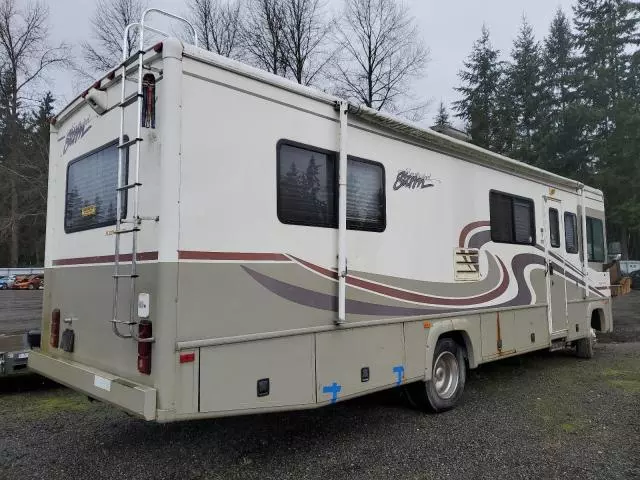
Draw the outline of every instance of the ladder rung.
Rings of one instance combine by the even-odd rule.
[[[134,54],[132,55],[121,64],[121,68],[123,66],[125,67],[130,65],[136,62],[139,58],[142,53],[143,56],[145,52],[141,50],[139,50]]]
[[[131,218],[123,219],[119,222],[121,223],[128,224],[138,224],[143,221],[149,221],[158,222],[159,220],[159,216],[139,216],[136,218]]]
[[[137,323],[138,322],[130,321],[125,321],[114,319],[112,319],[111,322],[114,323],[128,325],[136,325]]]
[[[149,71],[151,71],[157,73],[161,75],[163,72],[163,70],[155,67],[153,67],[146,65],[143,62],[143,69]],[[137,80],[136,81],[137,83]]]
[[[131,233],[135,232],[140,231],[140,228],[136,227],[134,227],[130,229],[116,230],[115,229],[114,234],[122,234]]]
[[[119,145],[119,148],[123,149],[128,147],[138,142],[142,142],[143,140],[142,138],[138,137],[137,137]]]
[[[121,101],[120,106],[122,108],[124,108],[138,101],[138,99],[143,97],[143,94],[135,92],[127,97],[125,97],[125,99]]]
[[[116,279],[121,278],[137,278],[140,276],[137,274],[115,274],[111,276]]]
[[[118,191],[123,191],[138,187],[143,185],[140,183],[133,183],[131,184],[125,185],[116,189]]]

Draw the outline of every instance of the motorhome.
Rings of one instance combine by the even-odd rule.
[[[581,357],[593,356],[592,329],[606,333],[612,328],[609,282],[606,270],[605,210],[601,191],[362,106],[214,54],[170,36],[149,48],[141,37],[141,48],[63,109],[52,124],[47,222],[44,308],[41,345],[30,353],[29,368],[89,396],[117,406],[147,420],[161,422],[319,407],[387,388],[403,386],[414,403],[439,412],[461,402],[467,371],[484,363],[537,350],[574,348]],[[149,31],[149,18],[162,14],[152,8],[134,28]]]

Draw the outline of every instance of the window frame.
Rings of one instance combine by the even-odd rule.
[[[535,203],[533,199],[497,190],[491,189],[489,191],[489,201],[490,219],[489,223],[490,231],[490,237],[492,242],[499,243],[521,245],[535,246],[537,237],[536,234],[536,219]],[[509,197],[511,200],[512,228],[511,235],[514,240],[510,241],[498,240],[494,239],[494,233],[491,227],[491,196],[494,194]],[[529,203],[531,207],[531,216],[530,227],[532,234],[532,238],[530,242],[520,242],[516,241],[515,226],[516,225],[513,204],[513,199],[517,199]]]
[[[587,261],[590,263],[604,263],[606,258],[606,247],[605,226],[605,222],[601,218],[589,216],[587,215],[585,219],[585,225],[587,232],[587,246],[586,244],[587,252]],[[595,259],[595,252],[593,238],[593,221],[599,222],[601,227],[602,237],[602,259]],[[588,241],[589,235],[591,232],[591,240],[592,238],[591,247],[593,247],[590,250]],[[594,252],[594,257],[591,256],[591,250]]]
[[[71,167],[75,164],[103,150],[105,150],[115,145],[119,160],[119,150],[117,146],[120,142],[119,139],[115,139],[75,158],[68,162],[66,169],[64,205],[64,218],[63,223],[65,234],[75,233],[115,225],[117,224],[117,213],[114,221],[105,221],[94,224],[90,226],[72,227],[67,226],[68,219],[67,206],[67,200],[69,192],[69,172]],[[124,184],[128,184],[129,172],[129,148],[125,149],[124,170]],[[121,212],[121,218],[126,218],[127,214],[128,198],[128,191],[123,197],[123,202]],[[123,138],[123,143],[128,141],[129,138],[126,134]],[[117,196],[117,183],[114,189]]]
[[[353,161],[380,167],[382,175],[381,176],[383,200],[381,205],[382,211],[382,222],[380,227],[376,228],[362,228],[349,226],[349,220],[347,215],[347,230],[362,231],[378,233],[383,233],[386,229],[387,224],[386,205],[386,172],[383,164],[379,162],[354,156],[348,155],[347,158],[347,167],[350,160]],[[339,185],[336,191],[336,206],[338,205],[339,197]],[[339,167],[336,163],[336,167],[337,177],[339,176]],[[347,183],[347,196],[348,194],[348,181]]]
[[[549,217],[549,243],[552,248],[560,248],[561,246],[560,224],[560,220],[559,213],[558,209],[553,207],[549,207],[548,211]],[[556,217],[555,218],[555,224],[557,232],[557,241],[554,245],[552,231],[553,228],[551,220],[551,211],[555,212]]]
[[[571,254],[579,254],[580,250],[580,237],[578,227],[577,214],[572,212],[565,211],[563,215],[564,228],[565,244],[565,249],[566,253]],[[569,249],[569,243],[567,240],[567,227],[566,229],[567,222],[567,218],[571,218],[574,232],[575,244],[575,249]]]
[[[339,153],[334,151],[295,141],[286,139],[280,139],[276,144],[276,203],[277,217],[280,222],[287,225],[293,225],[320,228],[338,228],[339,198]],[[335,224],[327,225],[321,225],[309,222],[302,222],[292,221],[283,217],[282,210],[280,176],[281,172],[281,146],[289,146],[314,152],[332,157],[334,162],[333,182],[334,188],[334,194],[333,196]],[[354,161],[381,167],[382,173],[382,186],[383,190],[382,213],[382,225],[378,228],[362,228],[350,227],[347,221],[347,230],[380,233],[384,232],[387,226],[386,199],[386,171],[384,165],[380,162],[375,161],[355,156],[347,155],[347,162]]]

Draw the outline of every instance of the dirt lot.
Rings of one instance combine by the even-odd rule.
[[[640,479],[640,321],[640,291],[615,300],[616,333],[600,339],[594,360],[578,360],[568,352],[534,354],[485,365],[471,373],[461,407],[442,415],[427,415],[409,408],[397,389],[313,411],[162,425],[144,423],[108,406],[89,402],[78,394],[32,377],[0,381],[0,478],[69,479],[73,478],[242,479],[377,479],[382,478],[427,479],[531,478]]]

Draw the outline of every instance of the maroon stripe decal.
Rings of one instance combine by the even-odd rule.
[[[97,256],[83,257],[59,259],[53,260],[53,265],[56,266],[81,265],[86,264],[115,263],[115,255],[105,255],[103,256]],[[137,254],[137,261],[150,261],[158,259],[158,251],[152,251],[150,252],[141,252]],[[133,259],[131,254],[122,254],[118,257],[120,262],[129,262]]]
[[[263,253],[241,252],[221,252],[199,251],[178,251],[178,258],[184,260],[216,260],[239,261],[291,261],[287,256],[277,253]]]
[[[417,293],[404,291],[389,286],[373,283],[366,280],[352,277],[347,277],[346,281],[348,285],[359,287],[369,291],[388,296],[395,299],[434,305],[448,305],[465,306],[474,305],[487,302],[496,298],[503,294],[507,289],[509,282],[509,275],[505,265],[499,257],[496,257],[503,271],[503,278],[500,284],[493,290],[478,296],[466,298],[446,298],[430,296]],[[291,257],[308,268],[322,275],[333,279],[337,279],[337,272],[326,269],[297,258],[298,257]]]
[[[476,228],[481,227],[490,226],[490,221],[477,221],[469,224],[464,227],[461,232],[459,238],[459,247],[464,249],[466,239],[470,232]]]

